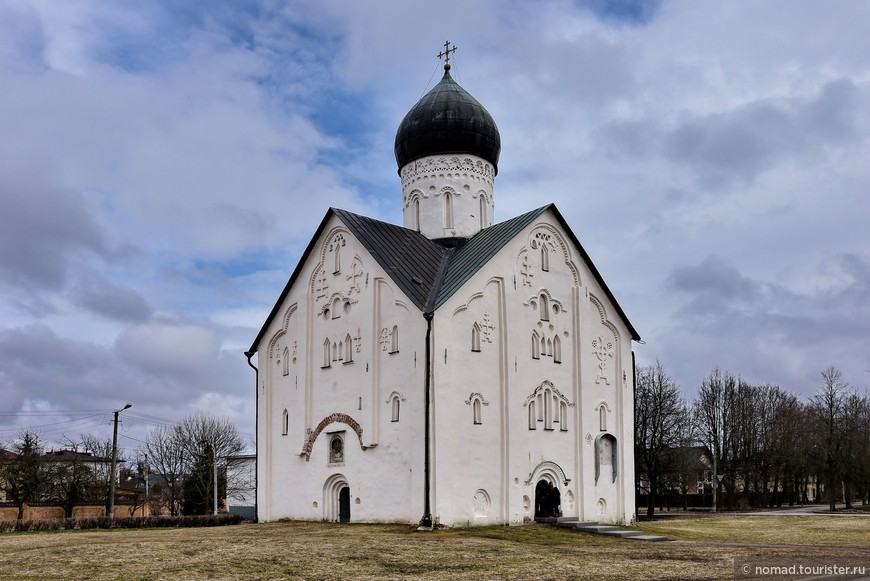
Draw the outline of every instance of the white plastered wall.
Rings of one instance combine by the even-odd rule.
[[[324,490],[330,480],[346,480],[351,493],[351,520],[417,522],[423,513],[423,397],[425,322],[420,312],[398,288],[336,216],[326,226],[258,348],[260,368],[258,446],[258,517],[264,521],[286,518],[320,520],[326,516]],[[342,462],[330,464],[327,446],[330,434],[343,431],[344,449]],[[393,423],[391,396],[400,398],[400,420]],[[283,412],[288,411],[287,431],[284,435]],[[394,350],[393,331],[398,331],[398,350]],[[328,361],[324,342],[330,340]],[[285,352],[289,357],[285,375]]]

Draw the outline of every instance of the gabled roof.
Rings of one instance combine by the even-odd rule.
[[[443,304],[520,232],[548,210],[552,212],[572,242],[635,340],[640,338],[584,249],[554,204],[549,204],[483,230],[459,246],[448,247],[427,238],[416,231],[331,207],[324,217],[252,345],[249,354],[254,353],[267,328],[278,313],[330,218],[334,215],[348,228],[396,284],[423,313],[433,312]]]
[[[433,311],[439,307],[445,302],[501,249],[520,232],[553,205],[548,205],[484,229],[470,239],[463,245],[455,250],[449,262],[433,307]]]
[[[378,263],[420,310],[427,312],[432,299],[433,292],[439,288],[439,279],[450,254],[450,250],[428,238],[416,231],[338,209],[331,209],[335,213],[371,254]]]

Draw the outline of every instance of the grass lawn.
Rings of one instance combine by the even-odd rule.
[[[734,558],[766,559],[816,558],[870,562],[870,519],[842,517],[720,517],[643,523],[643,531],[664,533],[693,542],[642,543],[573,532],[542,525],[441,530],[433,533],[416,533],[408,526],[287,522],[190,529],[149,529],[39,533],[9,533],[0,535],[0,579],[76,580],[253,579],[575,579],[620,580],[663,579],[734,579]],[[734,542],[765,543],[765,546],[738,545]]]

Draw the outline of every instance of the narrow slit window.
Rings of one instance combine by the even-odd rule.
[[[344,346],[344,362],[348,363],[353,361],[353,341],[350,335],[351,334],[347,334],[345,339]]]
[[[566,402],[560,402],[560,431],[568,431],[567,415],[568,417],[568,406]]]
[[[483,229],[487,227],[487,205],[485,196],[482,193],[479,197],[480,228]]]
[[[556,335],[553,340],[553,359],[554,363],[561,363],[561,341],[558,335]]]
[[[286,346],[283,351],[282,357],[283,371],[283,375],[285,376],[289,375],[289,350]]]
[[[395,353],[399,351],[399,339],[398,328],[395,324],[392,329],[391,336],[391,353]]]
[[[475,398],[472,405],[473,411],[473,423],[476,425],[481,424],[481,402],[479,398]]]
[[[399,422],[400,406],[400,399],[398,395],[397,395],[392,398],[392,417],[391,422]]]
[[[536,332],[533,331],[531,339],[532,349],[532,359],[540,359],[540,347],[539,338]]]
[[[536,404],[535,400],[530,401],[528,406],[529,408],[528,422],[529,424],[529,430],[536,430],[537,421],[536,412]]]
[[[329,340],[330,339],[326,339],[323,346],[324,348],[323,367],[329,367],[331,364],[331,344]]]
[[[541,294],[539,298],[540,302],[540,319],[543,321],[549,321],[549,310],[548,299],[545,294]]]
[[[289,431],[289,414],[287,409],[284,409],[282,416],[282,435],[288,435]]]
[[[607,431],[607,413],[606,406],[602,404],[599,409],[599,413],[600,431]]]
[[[480,339],[480,329],[479,324],[475,322],[472,328],[471,341],[471,350],[474,352],[481,352]]]
[[[541,252],[541,259],[542,271],[549,271],[549,253],[546,244],[541,244],[540,248]]]
[[[453,209],[453,197],[451,193],[447,192],[443,193],[444,205],[444,229],[450,229],[454,228]]]
[[[420,203],[419,198],[415,197],[412,203],[412,225],[413,229],[419,232],[420,230]]]
[[[546,389],[544,392],[544,430],[552,430],[552,396],[550,390]]]

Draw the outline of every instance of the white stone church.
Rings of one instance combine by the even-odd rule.
[[[326,214],[248,353],[257,353],[257,514],[262,522],[284,518],[335,521],[382,521],[448,525],[521,524],[551,511],[601,522],[630,522],[635,514],[633,450],[633,341],[640,338],[556,206],[547,205],[494,225],[494,184],[501,145],[496,123],[483,106],[453,80],[447,63],[443,79],[410,110],[400,124],[394,145],[402,185],[403,227],[333,208]]]

